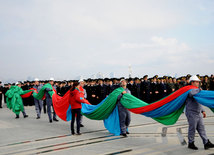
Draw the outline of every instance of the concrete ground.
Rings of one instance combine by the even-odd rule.
[[[124,154],[124,155],[128,154],[135,155],[133,154],[166,155],[179,155],[183,154],[206,155],[214,155],[214,149],[204,150],[202,142],[197,133],[196,136],[196,144],[200,149],[197,151],[187,149],[187,129],[188,127],[185,115],[182,115],[177,123],[171,126],[164,126],[151,119],[144,116],[132,114],[132,121],[129,129],[130,133],[126,139],[120,136],[112,136],[104,127],[102,121],[98,121],[90,120],[84,117],[83,120],[85,127],[81,128],[82,135],[78,136],[76,135],[72,136],[70,133],[70,122],[65,122],[61,120],[58,122],[49,123],[47,114],[42,113],[41,119],[37,120],[34,106],[30,107],[25,107],[26,113],[30,116],[24,119],[21,113],[19,119],[15,119],[15,114],[7,108],[5,103],[3,109],[0,109],[0,154],[19,154],[21,155],[30,154],[84,154],[91,155],[98,154],[103,155]],[[204,120],[208,137],[214,143],[214,115],[209,109],[205,108],[209,116]]]

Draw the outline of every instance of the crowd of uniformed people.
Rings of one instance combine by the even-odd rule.
[[[146,74],[142,79],[137,77],[133,78],[127,78],[127,87],[131,92],[131,94],[140,99],[148,103],[151,103],[160,99],[172,93],[182,87],[188,85],[189,81],[190,75],[184,76],[178,78],[174,78],[169,76],[158,77],[158,75],[154,76],[155,77],[149,78]],[[115,89],[119,87],[120,80],[124,78],[119,78],[91,79],[87,79],[83,81],[85,82],[84,87],[86,93],[85,97],[90,103],[95,105],[99,103]],[[71,80],[67,81],[54,81],[54,86],[56,89],[58,95],[62,96],[71,88],[73,84],[76,80]],[[209,75],[203,76],[198,76],[201,81],[201,88],[204,90],[214,90],[214,75],[208,76]],[[0,84],[0,109],[2,106],[2,96],[4,96],[4,101],[6,104],[6,99],[5,94],[11,85],[15,85],[15,83],[8,83],[4,85]],[[34,87],[36,81],[26,81],[20,82],[22,90],[28,90]],[[23,105],[28,106],[34,105],[34,101],[33,97],[23,99]],[[39,81],[40,86],[48,83],[48,80],[44,80]],[[46,112],[45,103],[44,105],[44,112]]]

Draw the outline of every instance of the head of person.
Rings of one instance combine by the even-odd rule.
[[[172,78],[169,78],[168,82],[170,83],[174,83],[173,82]]]
[[[34,81],[36,81],[34,83],[35,85],[39,85],[39,79],[37,78],[36,77]]]
[[[83,87],[84,87],[84,83],[85,84],[83,79],[81,79],[78,81],[80,86]]]
[[[191,76],[189,80],[191,85],[194,86],[199,87],[200,85],[200,81],[201,81],[196,75],[192,75],[194,76]]]
[[[49,83],[52,85],[54,85],[54,78],[50,78]]]
[[[139,78],[135,78],[134,83],[136,84],[140,83],[140,82]]]
[[[72,91],[79,87],[80,85],[81,84],[77,81],[76,80],[73,84],[72,89],[71,87],[71,91]]]
[[[132,78],[129,78],[128,81],[130,84],[133,84],[134,82]]]
[[[207,84],[208,80],[208,76],[205,76],[204,80]]]
[[[122,87],[126,87],[127,85],[127,83],[125,79],[121,79],[120,82],[120,86]]]
[[[109,85],[113,85],[113,81],[111,79],[109,82]]]
[[[21,83],[20,82],[16,82],[16,86],[21,87]]]
[[[98,81],[99,85],[103,85],[103,80],[99,79],[101,80]]]
[[[143,78],[144,81],[147,81],[148,79],[148,75],[145,75]]]

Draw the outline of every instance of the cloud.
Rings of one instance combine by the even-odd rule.
[[[132,64],[134,74],[138,75],[149,74],[156,74],[155,72],[162,74],[177,72],[184,74],[190,70],[195,70],[197,65],[199,72],[208,73],[212,72],[211,66],[204,68],[204,65],[212,66],[214,62],[213,47],[213,28],[213,3],[198,1],[173,1],[165,0],[161,1],[153,0],[148,1],[140,0],[133,1],[127,0],[112,0],[100,1],[96,0],[88,1],[50,0],[42,1],[34,0],[22,2],[16,0],[12,1],[0,1],[0,52],[1,56],[0,67],[0,74],[6,79],[11,77],[23,79],[29,76],[33,76],[41,78],[48,78],[51,76],[62,78],[70,78],[82,75],[85,77],[101,72],[107,75],[113,71],[118,76],[128,75],[128,65]]]
[[[154,36],[150,38],[150,42],[144,43],[121,43],[120,48],[125,49],[138,49],[142,48],[143,49],[145,48],[154,50],[154,49],[158,48],[159,51],[164,51],[164,50],[168,52],[168,53],[172,53],[185,52],[189,51],[192,49],[185,43],[179,43],[177,39],[175,38],[166,38],[155,36]]]
[[[133,53],[133,57],[126,58],[131,64],[135,66],[136,70],[135,71],[135,75],[143,75],[147,73],[151,75],[154,75],[158,73],[161,75],[170,74],[174,74],[181,75],[184,73],[188,74],[189,73],[197,73],[201,72],[206,74],[209,69],[202,71],[203,66],[207,66],[213,64],[214,64],[213,57],[210,57],[210,52],[208,51],[200,52],[202,51],[194,51],[190,46],[183,42],[181,42],[175,38],[166,38],[158,36],[152,36],[147,42],[141,43],[121,43],[120,48],[123,51]]]

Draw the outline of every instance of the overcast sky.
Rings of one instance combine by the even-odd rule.
[[[9,79],[24,80],[30,77],[37,77],[40,79],[46,79],[53,77],[56,79],[71,79],[81,76],[87,78],[94,74],[100,72],[107,76],[113,71],[117,77],[128,76],[128,67],[130,63],[132,67],[133,76],[142,76],[146,74],[152,76],[156,74],[177,76],[189,74],[210,74],[214,73],[213,67],[214,63],[214,0],[0,0],[0,79],[6,81]]]

